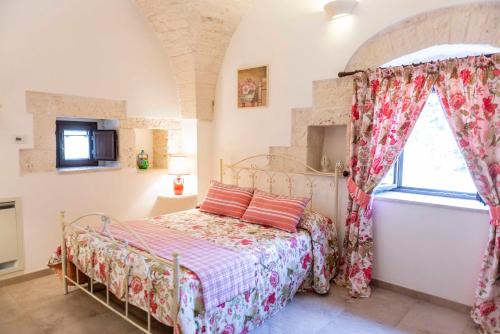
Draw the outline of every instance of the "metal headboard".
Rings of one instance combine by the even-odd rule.
[[[338,178],[343,170],[343,164],[339,162],[335,164],[334,172],[321,172],[294,157],[286,155],[268,154],[260,154],[247,157],[231,164],[225,164],[222,158],[220,161],[220,181],[237,185],[241,185],[244,175],[249,179],[246,185],[272,193],[277,193],[276,181],[280,178],[284,181],[279,190],[281,190],[280,194],[299,197],[306,197],[310,199],[308,206],[308,210],[313,210],[315,201],[315,188],[318,182],[325,183],[325,178],[327,178],[327,184],[331,187],[334,192],[334,210],[336,217],[338,210]],[[304,180],[302,192],[297,192],[298,185],[300,184],[299,180]]]

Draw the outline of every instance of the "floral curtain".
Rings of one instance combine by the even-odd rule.
[[[500,103],[500,53],[489,58],[482,56],[451,60],[439,62],[439,76],[436,82],[435,87],[447,116],[448,121],[467,164],[469,170],[480,195],[489,206],[491,215],[489,238],[480,272],[479,284],[476,293],[476,300],[471,313],[473,319],[480,327],[484,333],[500,333],[500,268],[499,264],[500,254],[500,152],[498,144],[500,140],[500,113],[498,107]]]
[[[369,284],[371,280],[373,253],[371,206],[371,193],[390,168],[402,149],[412,130],[437,77],[436,64],[425,64],[413,67],[398,67],[374,70],[356,74],[354,78],[354,91],[351,115],[350,179],[348,181],[349,198],[348,211],[340,272],[337,283],[347,286],[352,297],[368,297],[370,293]]]

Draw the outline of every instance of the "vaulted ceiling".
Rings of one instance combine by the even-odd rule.
[[[152,26],[157,36],[163,45],[172,65],[176,77],[180,100],[182,117],[209,120],[213,119],[213,107],[216,83],[225,52],[242,16],[253,0],[135,0],[137,4]]]

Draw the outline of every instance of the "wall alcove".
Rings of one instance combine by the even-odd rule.
[[[324,155],[329,158],[330,163],[328,171],[332,173],[336,162],[345,162],[348,142],[347,139],[347,125],[331,125],[329,126],[308,126],[307,131],[307,164],[312,167],[318,170],[322,169],[321,162],[322,156]]]
[[[135,135],[135,151],[136,155],[141,153],[142,150],[148,155],[151,169],[168,169],[168,130],[164,129],[134,129]]]

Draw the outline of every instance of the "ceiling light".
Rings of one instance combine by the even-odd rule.
[[[358,2],[357,0],[335,0],[327,3],[324,7],[324,11],[326,12],[329,19],[335,19],[346,16],[350,15]]]

